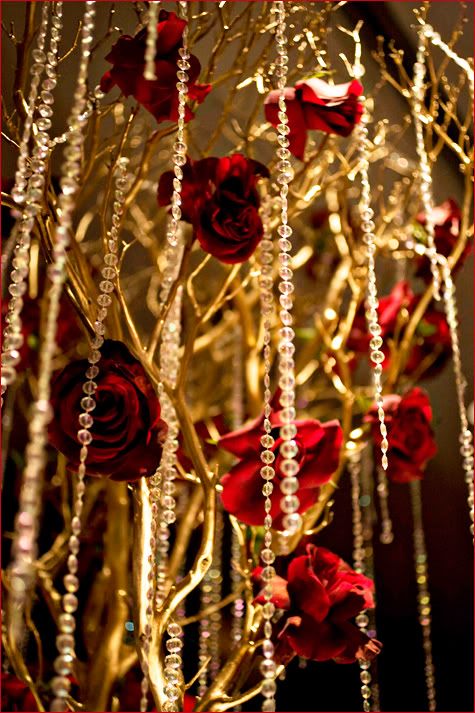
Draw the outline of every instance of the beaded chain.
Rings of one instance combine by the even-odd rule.
[[[262,650],[264,658],[261,664],[261,671],[264,677],[262,691],[264,698],[262,711],[274,711],[276,686],[275,678],[276,666],[274,659],[274,646],[272,642],[272,625],[271,620],[276,609],[271,601],[272,591],[271,582],[275,574],[273,564],[275,557],[272,547],[272,517],[270,513],[272,505],[271,498],[275,473],[272,465],[275,455],[271,449],[275,439],[271,436],[272,426],[270,419],[271,407],[270,373],[271,369],[271,331],[273,308],[272,278],[273,248],[269,223],[270,215],[270,202],[268,198],[262,205],[262,216],[264,235],[259,247],[260,269],[259,277],[261,312],[263,320],[263,336],[264,346],[263,350],[264,372],[264,420],[263,425],[264,433],[260,441],[263,448],[260,457],[263,464],[260,473],[264,481],[262,492],[265,498],[264,505],[265,510],[264,525],[264,546],[260,554],[263,563],[262,578],[265,583],[264,592],[265,602],[263,608],[264,626]]]
[[[427,235],[428,251],[433,279],[433,295],[435,300],[440,300],[440,274],[435,243],[434,209],[432,191],[432,180],[430,166],[424,140],[424,134],[422,118],[424,97],[425,93],[424,80],[426,71],[425,58],[425,42],[423,28],[418,28],[418,35],[417,60],[414,66],[413,103],[413,114],[416,136],[416,149],[420,164],[421,197],[425,215],[425,231]]]
[[[100,350],[104,341],[105,327],[104,323],[108,315],[108,308],[112,302],[111,294],[117,279],[119,223],[129,182],[127,174],[128,159],[120,158],[116,171],[114,200],[111,227],[108,234],[107,251],[104,256],[104,264],[101,271],[103,279],[99,284],[100,293],[97,299],[97,312],[93,327],[95,336],[91,342],[88,357],[89,366],[86,371],[86,380],[83,386],[84,396],[80,403],[82,410],[79,416],[79,429],[77,435],[80,446],[80,461],[77,473],[76,498],[74,503],[71,524],[71,533],[68,543],[69,554],[67,562],[68,573],[64,577],[63,582],[66,592],[62,601],[63,612],[59,618],[59,631],[56,642],[59,654],[55,661],[54,666],[57,676],[52,680],[51,685],[56,697],[52,703],[51,710],[64,711],[65,700],[70,688],[70,683],[67,677],[71,674],[75,658],[75,642],[74,637],[75,623],[74,614],[78,606],[77,592],[79,588],[78,569],[78,555],[80,547],[81,519],[85,489],[86,462],[93,437],[90,430],[93,426],[94,420],[91,414],[97,406],[95,395],[98,385],[96,380],[99,373]]]
[[[238,535],[233,526],[232,530],[231,549],[231,590],[236,596],[233,605],[232,613],[231,634],[232,645],[238,646],[242,638],[244,609],[245,604],[241,594],[241,590],[243,579],[240,569],[241,555],[241,548]],[[233,377],[232,382],[232,402],[231,407],[232,429],[236,430],[240,428],[244,420],[243,385],[243,362],[242,329],[239,324],[235,326],[234,337],[234,348],[232,370]]]
[[[212,683],[220,669],[220,636],[222,619],[221,610],[217,609],[204,617],[200,621],[199,656],[199,665],[202,669],[199,678],[198,696],[202,697],[206,692],[208,684],[208,678]],[[205,575],[201,587],[201,609],[204,610],[211,606],[218,605],[222,596],[222,576],[221,572],[222,564],[223,531],[224,525],[222,507],[218,506],[216,516],[216,530],[213,551],[213,558],[211,566]]]
[[[155,71],[155,64],[156,48],[158,33],[157,28],[159,8],[159,2],[156,0],[152,0],[149,4],[147,24],[145,56],[144,79],[153,81],[157,79]]]
[[[350,474],[351,484],[352,511],[353,533],[353,564],[355,571],[362,574],[366,574],[366,553],[364,543],[364,530],[361,506],[360,504],[361,490],[360,486],[361,466],[361,453],[351,453],[348,463],[348,469]],[[360,690],[363,701],[363,711],[370,711],[372,690],[370,686],[372,679],[370,669],[370,662],[366,660],[359,660],[361,688]],[[368,634],[369,618],[367,612],[364,611],[357,615],[355,620],[358,627],[363,634]]]
[[[448,263],[445,259],[442,263],[444,305],[451,337],[453,361],[457,400],[461,427],[460,438],[460,450],[463,460],[463,466],[468,492],[468,501],[470,521],[470,530],[473,537],[474,531],[474,488],[473,477],[474,459],[473,436],[469,426],[465,402],[466,379],[463,374],[458,328],[457,308],[455,294],[455,288]]]
[[[388,444],[382,393],[382,363],[385,357],[381,349],[383,343],[378,313],[378,300],[376,282],[375,259],[376,247],[374,231],[375,227],[374,219],[374,212],[371,206],[371,189],[369,179],[369,161],[370,141],[368,137],[369,114],[364,109],[359,126],[359,147],[360,161],[361,195],[359,207],[362,223],[363,241],[366,246],[368,267],[367,304],[366,318],[370,335],[370,359],[372,363],[372,369],[375,395],[374,399],[376,404],[379,422],[379,428],[382,439],[380,448],[382,453],[381,462],[383,470],[387,470],[388,464],[387,452]],[[364,106],[365,97],[361,97]]]
[[[431,602],[428,584],[428,577],[427,556],[423,525],[420,481],[410,481],[410,491],[413,520],[414,555],[418,593],[418,604],[419,622],[422,630],[425,667],[425,677],[429,711],[436,711],[436,695],[431,636]]]
[[[8,289],[10,296],[2,345],[1,402],[3,406],[3,397],[8,387],[14,383],[17,375],[16,368],[20,361],[20,352],[24,339],[22,331],[21,311],[23,306],[23,296],[27,288],[27,280],[29,272],[29,254],[32,232],[36,217],[41,209],[50,142],[49,133],[54,98],[52,92],[56,85],[56,70],[62,25],[62,2],[58,2],[54,7],[51,20],[50,50],[45,54],[45,44],[50,8],[53,4],[43,3],[41,20],[36,47],[32,52],[34,62],[30,70],[32,77],[29,93],[27,112],[20,143],[15,182],[12,192],[12,198],[19,207],[18,213],[20,217],[14,228],[15,233],[10,238],[15,243],[10,282]],[[36,114],[40,115],[35,124],[38,130],[35,135],[32,156],[28,153],[33,124]],[[47,74],[41,84],[40,100],[37,107],[38,93],[43,73]]]
[[[278,350],[279,354],[279,386],[281,390],[279,401],[281,406],[280,417],[282,423],[279,434],[281,441],[279,452],[282,459],[281,466],[283,477],[280,483],[280,488],[283,495],[280,502],[283,514],[284,540],[297,532],[303,520],[298,512],[300,502],[297,495],[299,464],[297,460],[298,448],[295,438],[297,431],[294,421],[296,416],[295,405],[294,342],[295,333],[291,326],[293,322],[292,314],[294,286],[290,252],[292,248],[291,238],[292,230],[288,223],[287,207],[288,185],[293,176],[291,165],[288,138],[289,130],[285,94],[288,66],[285,7],[285,2],[276,2],[277,17],[276,42],[278,56],[276,62],[277,85],[280,92],[278,117],[280,122],[277,126],[279,148],[276,153],[279,160],[276,167],[278,171],[277,182],[280,186],[280,223],[277,229],[279,236],[279,275],[281,279],[278,286],[280,307],[280,323]]]
[[[149,685],[147,661],[151,638],[151,618],[154,606],[160,608],[166,596],[167,584],[169,541],[170,531],[168,526],[176,520],[174,492],[176,453],[178,442],[179,426],[174,408],[161,383],[158,392],[163,416],[168,428],[159,467],[150,480],[150,496],[152,511],[151,550],[157,554],[157,563],[149,562],[150,568],[148,578],[151,583],[155,571],[157,577],[155,599],[152,583],[148,590],[147,623],[143,641],[144,655],[142,665],[144,676],[142,682],[141,711],[147,711]],[[182,167],[186,162],[187,149],[184,132],[188,74],[190,53],[187,46],[188,30],[187,24],[184,29],[177,63],[178,117],[177,134],[173,149],[173,163],[174,173],[171,215],[168,222],[167,236],[166,267],[160,297],[162,308],[166,303],[181,260],[183,246],[179,230],[181,195],[183,174]],[[161,379],[172,385],[176,379],[181,326],[181,309],[182,291],[180,287],[163,328],[163,334],[160,356]],[[167,700],[164,704],[164,710],[176,711],[180,694],[182,660],[180,654],[183,644],[181,626],[172,620],[166,629],[169,637],[165,644],[169,653],[165,660],[165,675],[167,682],[165,689]],[[179,2],[182,15],[186,14],[187,2]]]
[[[177,82],[176,87],[178,91],[178,115],[176,139],[173,146],[173,164],[175,177],[173,181],[173,191],[171,203],[171,216],[168,223],[167,240],[173,246],[177,245],[178,228],[182,213],[181,208],[181,195],[183,174],[182,167],[186,162],[187,147],[185,135],[185,123],[186,101],[188,93],[188,84],[189,76],[187,72],[190,67],[190,54],[188,46],[188,25],[185,25],[182,37],[182,46],[178,51],[180,57],[177,62]],[[180,1],[179,5],[182,16],[186,19],[187,2]]]
[[[37,397],[33,403],[28,428],[28,443],[25,453],[25,465],[19,499],[19,510],[15,523],[15,535],[12,549],[13,561],[10,567],[11,575],[11,602],[13,606],[13,623],[17,630],[22,627],[21,616],[34,580],[39,514],[47,437],[47,426],[53,415],[50,403],[50,383],[53,366],[53,358],[56,351],[56,334],[60,300],[66,275],[66,252],[69,244],[73,210],[75,204],[74,195],[79,187],[76,181],[81,174],[81,151],[84,141],[83,129],[86,122],[80,116],[85,104],[87,74],[95,13],[95,2],[87,2],[82,28],[79,72],[69,124],[75,130],[71,133],[64,153],[66,160],[62,167],[61,192],[58,198],[58,223],[56,227],[52,263],[47,270],[50,283],[48,294],[48,310],[43,341],[40,348]]]

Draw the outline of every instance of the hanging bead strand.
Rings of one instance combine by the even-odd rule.
[[[474,488],[473,477],[474,459],[473,436],[469,426],[465,401],[466,380],[463,374],[458,329],[457,307],[455,293],[455,287],[448,262],[442,261],[444,305],[451,336],[453,365],[455,379],[457,400],[461,429],[459,440],[460,444],[460,451],[462,456],[465,481],[468,489],[467,499],[469,508],[470,524],[470,530],[473,537],[474,531]]]
[[[276,673],[276,664],[274,658],[274,646],[272,642],[272,618],[276,609],[271,601],[272,592],[271,583],[275,573],[273,565],[275,557],[272,547],[272,517],[270,513],[272,505],[271,498],[275,473],[273,465],[275,455],[272,450],[274,439],[271,433],[272,425],[270,420],[272,395],[270,387],[271,357],[271,335],[272,317],[274,310],[272,289],[273,285],[272,273],[274,257],[269,223],[270,219],[270,201],[267,197],[263,202],[262,213],[264,236],[259,246],[260,268],[259,278],[261,311],[263,323],[264,401],[264,416],[263,427],[264,433],[260,441],[263,448],[260,455],[262,465],[260,473],[264,481],[262,492],[264,496],[264,545],[260,554],[263,566],[262,577],[265,584],[264,589],[265,602],[263,606],[264,625],[262,651],[264,657],[260,667],[264,678],[262,686],[263,701],[262,711],[275,711]]]
[[[298,447],[295,438],[297,430],[293,422],[296,416],[295,407],[294,341],[295,333],[291,326],[293,322],[292,314],[294,286],[290,252],[292,248],[291,238],[292,230],[288,223],[288,185],[293,176],[290,159],[288,134],[289,130],[285,94],[288,66],[285,8],[285,2],[276,2],[277,19],[276,40],[278,56],[276,62],[277,85],[280,91],[278,117],[280,122],[277,126],[279,148],[277,150],[278,161],[277,166],[278,173],[277,182],[280,187],[280,221],[277,231],[279,235],[279,275],[281,279],[278,286],[281,309],[278,350],[279,354],[279,377],[281,416],[280,438],[281,442],[279,453],[282,459],[281,466],[283,477],[280,483],[280,488],[283,496],[280,503],[283,516],[284,538],[289,537],[297,532],[302,522],[298,509],[300,504],[298,496]]]
[[[186,102],[188,94],[188,84],[189,76],[187,72],[190,68],[190,53],[188,47],[188,25],[186,24],[183,31],[182,40],[182,47],[178,49],[179,54],[176,87],[178,91],[178,118],[176,139],[173,146],[173,161],[175,177],[173,181],[173,191],[171,203],[171,216],[168,225],[167,239],[171,245],[177,245],[177,234],[179,222],[181,218],[181,196],[183,172],[181,167],[186,163],[187,146],[185,135],[185,124]],[[178,2],[182,17],[186,19],[187,2]]]
[[[433,658],[432,657],[431,624],[431,602],[428,584],[428,577],[427,556],[423,526],[421,492],[421,486],[420,481],[411,481],[410,486],[410,491],[413,520],[414,555],[418,593],[418,604],[419,622],[422,630],[425,667],[425,678],[428,703],[428,711],[436,711],[436,695]]]
[[[87,2],[82,27],[79,71],[73,105],[69,123],[75,127],[64,154],[67,159],[62,168],[61,192],[58,198],[58,223],[56,227],[52,263],[47,270],[50,283],[48,291],[48,310],[43,341],[40,349],[37,397],[33,404],[28,429],[28,443],[25,453],[25,465],[19,499],[19,512],[16,519],[13,547],[13,561],[11,567],[11,599],[13,624],[21,627],[22,613],[33,584],[35,571],[34,563],[37,553],[37,538],[48,424],[53,415],[50,403],[50,383],[56,346],[56,334],[60,300],[66,273],[66,252],[69,244],[75,200],[74,196],[78,188],[76,181],[80,176],[81,168],[80,157],[84,139],[83,129],[86,123],[80,117],[85,105],[86,84],[95,12],[94,2]],[[74,159],[68,157],[68,148],[77,152]]]
[[[421,197],[426,220],[425,229],[427,235],[428,251],[433,279],[433,295],[435,300],[440,300],[440,274],[435,243],[434,207],[432,192],[432,181],[430,165],[425,145],[422,117],[423,113],[425,92],[424,79],[426,71],[425,58],[425,48],[424,27],[418,27],[418,39],[417,58],[414,68],[413,99],[413,114],[416,137],[416,149],[420,164]]]
[[[368,273],[366,318],[370,335],[370,359],[372,363],[372,367],[374,390],[374,398],[377,409],[381,439],[381,463],[383,470],[387,470],[388,464],[387,452],[388,444],[382,393],[382,363],[384,359],[384,354],[381,350],[383,343],[381,336],[381,327],[379,323],[375,263],[376,246],[374,233],[375,225],[373,220],[374,212],[371,206],[371,189],[369,179],[369,160],[370,142],[368,136],[368,126],[369,118],[368,113],[364,109],[359,126],[359,141],[361,193],[359,208],[362,223],[363,241],[366,245]],[[364,104],[365,98],[361,96],[361,100]]]
[[[56,72],[58,49],[62,26],[62,2],[54,5],[49,51],[45,53],[45,42],[48,24],[48,17],[52,5],[43,3],[41,21],[36,47],[32,53],[34,61],[30,71],[32,76],[26,117],[19,149],[19,154],[12,197],[19,207],[19,217],[11,237],[15,244],[9,288],[10,297],[2,346],[1,403],[8,386],[12,385],[16,379],[16,368],[20,360],[20,352],[24,339],[22,331],[21,311],[23,306],[23,295],[26,291],[29,271],[29,255],[32,231],[35,224],[35,218],[41,209],[47,164],[49,156],[48,146],[50,142],[49,133],[54,98],[51,91],[56,86]],[[39,115],[36,124],[38,130],[34,138],[34,145],[31,158],[28,151],[35,114]],[[46,75],[41,84],[40,100],[37,107],[39,85],[44,71]]]
[[[68,572],[62,580],[67,594],[63,595],[62,606],[63,612],[60,616],[56,643],[59,654],[55,661],[54,666],[57,676],[52,680],[51,685],[56,697],[52,702],[51,710],[63,711],[70,686],[68,676],[72,673],[75,657],[75,643],[74,639],[75,621],[74,614],[78,605],[77,592],[79,588],[79,580],[77,576],[81,528],[81,519],[85,489],[86,464],[90,445],[93,439],[91,432],[93,421],[92,413],[96,407],[97,403],[94,395],[97,388],[97,379],[101,354],[100,350],[104,341],[105,327],[104,323],[108,315],[108,308],[112,302],[111,293],[117,278],[118,250],[118,227],[128,185],[127,170],[128,160],[122,157],[118,163],[115,181],[115,196],[110,230],[108,234],[108,249],[104,256],[104,264],[101,271],[103,279],[99,284],[96,319],[93,324],[95,336],[91,342],[88,358],[89,364],[83,389],[85,395],[81,400],[80,404],[82,411],[79,416],[79,429],[77,435],[80,446],[80,461],[77,474],[76,497],[73,506],[71,525],[71,533],[68,544],[69,554],[67,561]]]
[[[362,574],[366,574],[366,553],[364,543],[363,523],[362,512],[360,503],[361,491],[360,483],[361,475],[361,453],[350,453],[348,465],[351,481],[352,513],[353,529],[353,562],[355,571]],[[360,659],[358,662],[360,668],[361,694],[363,701],[363,711],[370,711],[372,690],[370,686],[372,679],[370,669],[371,665],[369,661]],[[366,635],[368,634],[369,617],[367,611],[362,611],[356,618],[356,623],[361,632]]]
[[[159,9],[159,2],[155,0],[152,0],[149,4],[147,23],[146,45],[145,52],[145,56],[144,79],[153,81],[157,79],[155,68],[155,60],[157,49],[156,49],[158,33],[157,29]]]

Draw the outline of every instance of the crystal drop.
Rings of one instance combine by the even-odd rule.
[[[72,613],[76,611],[78,606],[78,599],[73,593],[69,593],[63,596],[63,608],[66,613]]]

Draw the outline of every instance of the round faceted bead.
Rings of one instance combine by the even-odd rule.
[[[56,637],[56,643],[58,650],[62,653],[70,653],[74,651],[74,647],[75,643],[73,635],[67,634],[61,634]]]
[[[59,628],[62,632],[69,633],[74,632],[75,628],[75,621],[74,616],[68,613],[62,613],[59,618]],[[74,646],[74,641],[73,644]]]
[[[264,659],[260,665],[260,670],[264,678],[271,678],[275,677],[276,671],[276,663],[271,659]]]
[[[168,639],[166,643],[166,647],[169,652],[171,653],[175,653],[179,651],[181,651],[183,644],[181,640],[177,637],[173,637],[169,639]]]
[[[63,602],[63,608],[66,613],[72,613],[76,611],[78,606],[78,600],[76,596],[71,593],[67,593],[69,594],[64,595],[62,600]]]

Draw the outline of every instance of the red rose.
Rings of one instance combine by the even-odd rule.
[[[19,369],[31,368],[36,364],[38,353],[40,337],[40,320],[41,316],[40,301],[23,295],[23,307],[21,311],[23,345],[19,349],[20,356]],[[56,342],[60,351],[65,352],[72,348],[82,337],[82,333],[78,325],[74,311],[68,299],[64,297],[61,299],[57,325]],[[2,333],[6,327],[5,318],[8,313],[8,301],[2,301]]]
[[[409,309],[413,305],[414,296],[412,291],[408,282],[402,281],[395,285],[390,294],[379,299],[378,314],[379,323],[381,328],[381,336],[383,339],[383,351],[385,348],[384,340],[393,336],[401,309],[405,307]],[[357,353],[369,353],[369,346],[370,336],[368,331],[367,322],[365,314],[365,304],[361,303],[354,320],[347,343],[347,348]],[[383,363],[383,368],[387,367],[387,361]]]
[[[268,171],[263,165],[240,154],[234,154],[223,158],[208,158],[197,161],[189,159],[183,170],[184,174],[182,189],[182,218],[193,225],[195,235],[203,250],[225,263],[231,264],[245,261],[252,255],[263,235],[263,227],[259,212],[260,199],[256,187],[258,176],[268,176]],[[158,195],[159,205],[168,205],[171,201],[173,189],[173,173],[169,171],[162,175],[159,182]]]
[[[356,659],[371,659],[381,651],[381,645],[378,641],[369,639],[352,621],[362,610],[375,607],[373,597],[374,585],[372,580],[356,572],[338,556],[324,548],[308,544],[304,555],[294,557],[288,566],[286,578],[276,577],[271,581],[273,604],[286,612],[282,620],[283,627],[278,635],[281,644],[276,653],[277,658],[289,648],[298,655],[315,661],[325,661],[333,659],[339,663],[351,663]],[[255,600],[264,604],[265,597],[262,591]],[[254,578],[261,581],[260,568],[254,572]]]
[[[7,672],[1,672],[1,709],[4,711],[26,711],[30,712],[39,710],[34,697],[26,683],[21,680],[12,674]]]
[[[109,92],[116,84],[125,96],[131,95],[152,114],[158,123],[168,120],[176,121],[178,117],[177,64],[179,57],[178,51],[182,44],[183,31],[187,23],[172,12],[161,9],[157,26],[157,38],[155,62],[156,81],[144,79],[146,36],[146,28],[142,29],[134,38],[128,35],[121,36],[105,59],[114,66],[102,76],[100,86],[103,92]],[[201,67],[197,58],[191,54],[189,59],[190,67],[187,73],[189,77],[188,84],[188,99],[202,102],[210,90],[210,85],[202,85],[194,83],[199,75]],[[188,122],[194,115],[187,106],[185,118]]]
[[[238,457],[240,461],[221,479],[223,508],[248,525],[261,525],[265,516],[262,488],[264,481],[260,473],[263,464],[260,459],[260,439],[263,434],[263,415],[251,423],[239,430],[224,436],[219,442],[219,446]],[[321,424],[318,420],[307,419],[294,422],[298,431],[295,439],[299,450],[297,458],[300,464],[298,497],[300,502],[299,513],[303,512],[316,503],[321,485],[329,481],[338,466],[343,436],[340,424],[336,420]],[[272,412],[270,417],[273,427],[272,435],[275,441],[272,451],[276,454],[274,488],[271,498],[272,506],[270,513],[273,518],[275,527],[279,527],[282,517],[280,507],[281,494],[279,484],[283,476],[280,467],[281,457],[278,453],[281,442],[279,435],[279,427],[281,423],[278,412]]]
[[[97,405],[92,414],[94,421],[91,430],[93,440],[89,447],[87,470],[89,475],[107,477],[113,480],[132,480],[153,475],[160,461],[161,446],[166,426],[160,418],[160,405],[154,390],[142,366],[121,342],[106,340],[103,345],[98,377],[94,378],[98,386],[95,395]],[[69,364],[53,377],[51,401],[55,416],[49,427],[49,441],[69,459],[71,466],[77,466],[79,459],[79,448],[77,437],[79,413],[83,410],[79,404],[85,395],[82,390],[86,370],[90,366],[86,360],[80,360]]]
[[[289,149],[297,158],[303,159],[307,135],[307,130],[319,130],[329,134],[335,134],[347,137],[353,130],[355,124],[359,123],[363,110],[362,104],[358,100],[363,91],[362,85],[356,80],[337,85],[332,85],[319,78],[315,78],[297,83],[294,88],[285,88],[285,95],[290,132],[288,136],[290,142]],[[265,98],[265,117],[274,127],[281,123],[278,117],[280,90],[274,90]]]
[[[438,253],[446,257],[449,257],[458,241],[460,228],[461,214],[460,208],[454,199],[449,199],[438,206],[434,207],[433,213],[435,245]],[[429,259],[423,256],[417,259],[417,267],[416,276],[420,277],[429,282],[432,278]],[[456,269],[461,268],[471,249],[471,244],[467,243],[463,252],[456,265]],[[425,227],[426,223],[426,214],[420,213],[416,219],[419,224]],[[416,225],[414,231],[416,234]]]
[[[402,397],[394,394],[384,397],[385,422],[387,427],[389,447],[388,454],[389,466],[387,472],[388,479],[394,482],[408,482],[422,479],[424,470],[429,460],[436,454],[437,450],[431,425],[432,417],[432,411],[427,394],[422,389],[415,387]],[[380,446],[381,440],[377,410],[373,407],[365,420],[372,424],[372,433],[376,448]]]

